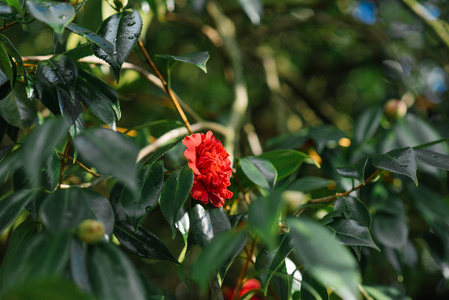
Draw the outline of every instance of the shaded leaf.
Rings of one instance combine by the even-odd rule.
[[[268,190],[272,190],[276,182],[277,172],[273,165],[269,161],[255,157],[239,158],[240,166],[245,174],[252,182],[261,187]]]
[[[35,103],[31,103],[27,100],[27,96],[24,87],[21,83],[17,83],[14,88],[12,92],[4,99],[0,101],[0,116],[8,123],[14,126],[24,130],[33,124],[37,118],[36,115],[37,111]]]
[[[170,175],[166,181],[161,194],[160,199],[160,204],[161,210],[168,222],[172,231],[172,237],[174,237],[176,233],[176,227],[175,225],[178,220],[178,215],[186,200],[190,193],[190,191],[193,185],[193,180],[194,178],[192,170],[188,167],[184,167],[175,171]]]
[[[114,73],[117,82],[119,81],[120,75],[120,70],[122,65],[138,41],[142,27],[142,20],[139,14],[135,9],[130,11],[122,11],[107,18],[101,25],[97,33],[101,37],[110,42],[114,47],[113,56],[110,55],[97,45],[93,45],[92,49],[94,54],[101,59],[106,61],[111,67]]]
[[[357,263],[348,250],[336,240],[328,230],[320,225],[308,219],[304,218],[299,219],[291,218],[286,221],[291,230],[290,233],[292,246],[294,247],[296,256],[304,265],[313,277],[321,283],[333,288],[338,295],[344,299],[358,299],[358,286],[360,283],[360,274]]]
[[[357,179],[359,181],[364,183],[365,179],[365,169],[367,165],[369,158],[367,157],[365,158],[360,160],[356,162],[352,165],[348,167],[340,167],[336,169],[339,174],[344,177],[349,178]]]
[[[98,169],[100,173],[107,175],[113,175],[121,182],[125,184],[132,190],[136,190],[137,186],[136,181],[136,175],[137,171],[136,162],[138,151],[137,147],[131,139],[120,133],[104,128],[93,128],[78,136],[74,140],[75,147],[86,161],[93,166]]]
[[[354,136],[356,142],[361,143],[364,141],[369,140],[374,134],[379,127],[381,119],[383,115],[383,110],[377,107],[372,107],[374,108],[369,108],[363,111],[363,112],[357,120],[354,129],[355,129]]]
[[[137,232],[130,224],[123,222],[116,223],[114,234],[120,242],[122,246],[131,252],[143,258],[169,261],[178,264],[178,262],[164,243],[154,234],[141,227],[138,227]]]
[[[374,215],[372,227],[372,231],[378,242],[390,248],[401,249],[405,246],[407,242],[409,229],[407,224],[403,217],[396,215],[386,214],[388,213],[379,212]]]
[[[167,152],[174,147],[180,143],[185,137],[183,136],[180,137],[175,139],[167,143],[166,145],[159,148],[145,161],[145,164],[150,164],[159,159]],[[144,157],[140,157],[141,160]]]
[[[343,213],[346,219],[353,220],[357,221],[360,224],[368,228],[371,228],[371,217],[369,213],[368,209],[363,202],[358,199],[354,197],[344,197],[338,198],[334,205],[334,209],[333,213],[339,213],[337,214]]]
[[[300,178],[296,180],[288,186],[287,190],[293,190],[300,191],[306,193],[324,188],[328,186],[332,181],[329,180],[324,178],[311,176],[306,176]]]
[[[70,258],[70,266],[71,276],[73,280],[80,289],[87,293],[91,293],[91,288],[88,276],[87,269],[87,260],[86,253],[85,249],[83,249],[81,241],[77,240],[73,240]]]
[[[133,264],[123,252],[114,244],[104,242],[96,245],[88,249],[87,262],[89,278],[92,289],[97,299],[102,300],[121,300],[126,299],[141,300],[145,300],[145,294],[143,285]]]
[[[405,295],[395,288],[391,286],[384,286],[366,285],[362,285],[363,289],[372,297],[377,300],[388,300],[392,299],[399,300],[412,300],[409,296]]]
[[[126,188],[121,192],[120,201],[124,210],[135,230],[136,230],[143,219],[152,209],[157,202],[163,186],[164,172],[163,161],[159,161],[142,169],[138,177],[139,193],[136,194]]]
[[[337,237],[342,243],[346,245],[357,246],[364,246],[373,248],[379,251],[381,250],[377,246],[373,241],[370,234],[369,229],[365,226],[360,225],[356,220],[350,220],[341,219],[337,220],[328,225],[335,231]]]
[[[327,288],[312,277],[307,270],[302,271],[301,292],[301,300],[314,300],[318,299],[323,300],[328,300],[329,298]]]
[[[416,160],[415,153],[413,149],[409,147],[406,148],[393,150],[385,154],[380,155],[373,158],[373,165],[378,168],[405,175],[411,178],[417,186],[418,183],[416,175],[417,165]]]
[[[424,149],[414,149],[416,157],[417,160],[422,162],[428,165],[436,167],[441,169],[448,170],[449,170],[449,156],[444,154],[438,153],[430,150]]]
[[[14,193],[4,198],[0,202],[0,236],[7,228],[16,218],[22,211],[27,204],[32,200],[33,200],[35,195],[37,191],[36,189],[32,189],[28,190],[22,190]]]

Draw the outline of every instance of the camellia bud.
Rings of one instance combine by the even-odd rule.
[[[78,227],[78,231],[77,233],[80,240],[87,243],[88,244],[93,244],[98,242],[103,239],[103,238],[105,234],[105,228],[103,223],[97,220],[84,220]]]
[[[386,103],[384,108],[384,112],[386,116],[389,120],[398,120],[403,118],[406,114],[407,110],[407,106],[405,102],[401,100],[395,99],[391,99]]]

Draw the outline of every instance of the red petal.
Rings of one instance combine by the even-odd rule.
[[[212,205],[216,207],[222,207],[224,204],[225,203],[225,199],[221,197],[214,192],[210,192],[209,195],[209,199]]]
[[[203,183],[199,180],[196,180],[195,178],[191,192],[191,196],[195,199],[200,201],[207,205],[209,198],[209,197],[208,193]]]
[[[201,174],[197,167],[197,161],[196,148],[201,144],[202,140],[202,136],[204,136],[204,134],[199,133],[188,136],[186,136],[182,142],[187,148],[184,153],[185,157],[189,160],[188,164],[189,166],[195,174],[200,175],[202,175]]]

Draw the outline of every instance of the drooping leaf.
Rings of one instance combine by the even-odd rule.
[[[62,34],[64,30],[65,26],[71,22],[75,16],[75,10],[73,6],[69,3],[64,3],[52,1],[34,0],[30,1],[26,1],[26,5],[29,12],[38,20],[52,27],[57,36],[62,40]]]
[[[431,166],[446,170],[449,170],[449,156],[444,154],[438,153],[430,150],[424,149],[414,149],[416,157],[417,160]]]
[[[247,157],[239,159],[240,165],[244,173],[252,182],[261,187],[268,190],[272,190],[276,182],[277,172],[273,165],[269,161],[255,157]]]
[[[365,158],[360,160],[356,162],[352,165],[347,167],[343,167],[337,168],[337,172],[342,176],[348,178],[352,178],[356,179],[361,182],[364,183],[365,179],[365,169],[367,165],[369,158],[367,157]]]
[[[271,162],[276,169],[278,173],[277,179],[280,180],[286,177],[298,169],[302,163],[308,156],[301,152],[288,149],[283,150],[276,150],[264,153],[257,157],[267,160]]]
[[[120,70],[122,65],[138,41],[142,27],[142,20],[139,14],[136,10],[126,10],[113,15],[103,21],[103,22],[97,33],[101,37],[110,42],[114,47],[114,51],[112,56],[110,55],[97,45],[93,45],[92,49],[94,54],[101,59],[105,60],[111,67],[114,73],[117,82],[119,81],[120,75]]]
[[[160,198],[160,204],[161,210],[168,222],[172,231],[172,237],[174,237],[176,233],[176,227],[175,225],[178,220],[178,215],[186,200],[189,195],[191,189],[193,185],[193,180],[194,178],[193,173],[190,168],[184,167],[173,172],[168,178],[163,188]]]
[[[124,188],[120,197],[120,202],[126,214],[136,230],[144,217],[150,212],[157,202],[163,186],[164,170],[163,165],[163,161],[159,161],[142,169],[138,177],[139,193],[136,194],[126,188]]]
[[[337,237],[343,244],[353,246],[364,246],[373,248],[380,251],[376,244],[372,240],[368,227],[363,226],[356,221],[352,220],[338,219],[328,225],[335,231]]]
[[[74,102],[69,98],[68,94],[64,92],[59,89],[56,90],[56,95],[60,110],[61,115],[67,119],[70,125],[69,132],[72,138],[73,138],[81,134],[85,129],[85,124],[84,120],[83,109],[80,102],[75,98]]]
[[[81,27],[74,23],[71,23],[66,26],[66,28],[75,33],[85,38],[90,42],[94,43],[97,47],[101,48],[108,56],[113,57],[114,57],[115,48],[113,44],[104,38],[94,33],[87,29]]]
[[[166,67],[168,71],[171,71],[176,62],[183,62],[195,65],[206,73],[207,73],[206,63],[210,57],[209,53],[207,51],[191,53],[177,56],[169,55],[156,55],[156,57],[160,63],[162,65]]]
[[[137,186],[136,181],[136,175],[137,171],[136,162],[138,151],[137,147],[131,139],[120,133],[104,128],[93,128],[78,136],[73,140],[76,148],[84,159],[90,164],[99,170],[100,174],[113,175],[121,182],[125,184],[132,190],[136,190]]]
[[[142,300],[146,299],[143,285],[133,264],[123,252],[114,244],[103,242],[88,249],[87,261],[89,278],[92,289],[97,299],[102,300],[121,300],[125,299]]]
[[[164,243],[154,234],[139,226],[137,232],[130,224],[123,222],[116,223],[114,234],[120,242],[122,246],[131,252],[143,258],[169,261],[178,264],[178,262]]]
[[[37,191],[36,189],[30,189],[28,190],[22,190],[14,193],[8,196],[0,201],[0,235],[5,231],[7,227],[11,224],[22,211],[27,204],[34,199],[34,197]]]
[[[220,269],[227,259],[232,253],[241,243],[246,236],[245,230],[230,230],[219,235],[212,239],[210,243],[205,246],[202,251],[196,262],[191,269],[191,279],[197,283],[201,291],[204,292],[211,278],[215,272],[216,268]]]
[[[75,230],[83,220],[90,219],[100,220],[105,225],[105,233],[111,237],[114,225],[114,217],[112,209],[108,200],[104,196],[93,190],[73,187],[68,189],[61,189],[57,190],[48,196],[42,204],[40,210],[42,221],[46,227],[53,232],[57,232],[63,230]]]
[[[393,150],[385,154],[380,155],[373,158],[373,165],[378,168],[386,170],[408,176],[413,180],[416,185],[418,184],[416,173],[417,167],[416,159],[414,150],[409,147],[405,148]]]
[[[34,129],[28,137],[23,147],[22,152],[23,161],[25,169],[30,176],[30,182],[34,187],[39,185],[41,171],[44,164],[47,159],[58,145],[66,138],[68,126],[64,120],[59,118],[55,118],[46,121],[44,124],[39,127]]]
[[[264,290],[264,294],[267,295],[269,284],[271,279],[281,266],[285,259],[291,252],[293,249],[290,244],[289,235],[284,235],[280,237],[280,242],[279,246],[272,250],[270,250],[267,248],[263,248],[259,253],[256,259],[255,268],[261,280]]]
[[[121,117],[121,113],[118,100],[118,96],[115,90],[101,80],[85,71],[79,68],[79,75],[76,82],[76,99],[81,102],[101,120],[115,131],[116,129],[116,123]]]
[[[290,234],[292,246],[296,249],[295,254],[298,259],[316,280],[323,284],[334,289],[337,294],[344,299],[358,299],[358,286],[360,283],[360,273],[355,260],[347,249],[336,240],[328,230],[311,220],[304,218],[299,219],[291,218],[286,221],[291,230]]]
[[[263,4],[261,0],[240,0],[238,1],[244,11],[254,25],[258,25],[260,23],[263,12]]]

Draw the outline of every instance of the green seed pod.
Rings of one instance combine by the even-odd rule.
[[[85,220],[78,226],[77,233],[79,239],[84,242],[88,244],[94,244],[102,240],[105,234],[105,228],[103,223],[97,220]]]

